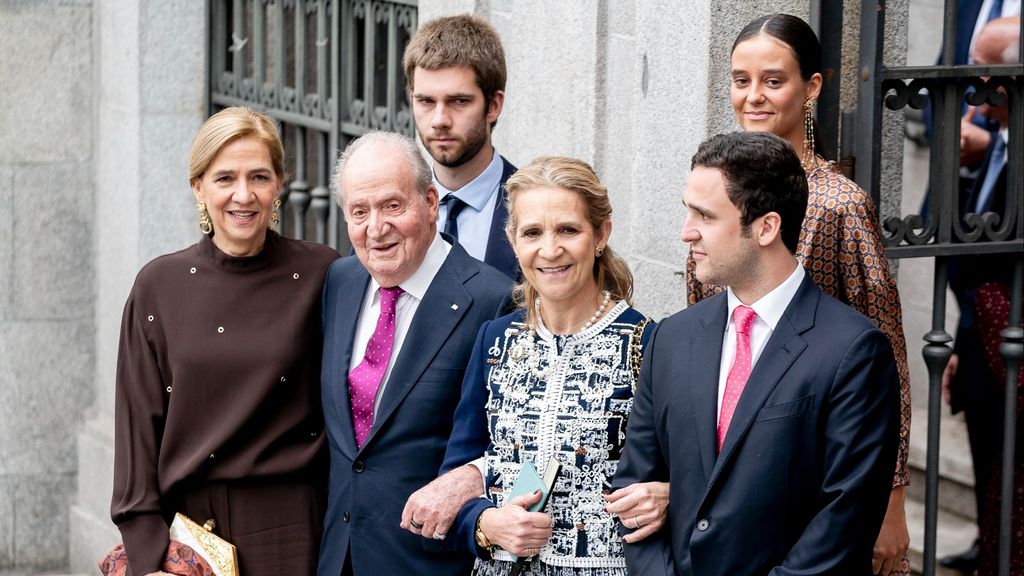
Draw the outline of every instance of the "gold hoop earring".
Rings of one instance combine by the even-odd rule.
[[[204,202],[198,202],[196,205],[196,209],[199,214],[199,228],[204,235],[210,235],[213,230],[208,211]]]
[[[598,259],[602,256],[604,252],[604,248],[602,246],[598,245],[595,250],[595,255]]]
[[[811,169],[816,165],[815,150],[813,108],[814,102],[811,98],[807,98],[804,103],[803,109],[804,147],[801,160],[802,167],[807,171]]]
[[[281,201],[279,197],[274,199],[270,222],[270,229],[277,231],[280,223],[280,211]]]

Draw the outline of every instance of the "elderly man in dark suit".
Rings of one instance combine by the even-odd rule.
[[[732,575],[871,574],[871,549],[885,513],[898,437],[898,378],[891,349],[884,335],[867,319],[820,291],[793,256],[808,198],[806,181],[798,158],[786,142],[771,134],[750,132],[715,136],[702,144],[693,159],[684,199],[688,210],[681,236],[695,256],[700,281],[729,287],[727,291],[672,316],[659,325],[648,344],[615,486],[648,481],[670,481],[670,520],[660,532],[625,549],[630,574]]]
[[[510,278],[470,256],[457,244],[437,231],[438,196],[426,164],[412,139],[395,134],[378,132],[365,135],[350,144],[339,160],[335,183],[355,255],[337,260],[329,269],[324,288],[323,313],[324,340],[322,399],[331,457],[328,509],[318,568],[318,575],[468,574],[473,559],[467,554],[427,552],[420,538],[400,528],[402,509],[410,493],[435,478],[443,460],[464,373],[479,325],[502,315],[509,306]]]

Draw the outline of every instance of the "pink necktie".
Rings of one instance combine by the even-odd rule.
[[[718,450],[721,450],[728,429],[735,409],[751,371],[750,329],[757,314],[751,307],[740,305],[733,310],[733,321],[736,332],[736,347],[734,359],[727,378],[718,422],[717,435]]]
[[[395,330],[396,302],[402,293],[402,289],[398,287],[385,288],[380,287],[380,313],[375,330],[367,344],[363,360],[348,374],[348,378],[355,436],[358,448],[362,446],[372,426],[374,415],[374,406],[377,392],[388,366],[394,342]]]

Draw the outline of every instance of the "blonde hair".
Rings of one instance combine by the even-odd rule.
[[[218,112],[206,120],[197,133],[192,143],[189,160],[189,181],[191,185],[202,176],[219,153],[226,145],[239,138],[254,136],[264,143],[267,148],[273,168],[280,182],[285,180],[285,169],[284,152],[278,128],[274,121],[268,116],[245,107],[229,107]]]
[[[520,192],[540,188],[557,188],[578,194],[585,204],[586,217],[594,232],[598,233],[603,225],[611,219],[612,210],[607,189],[600,181],[590,165],[583,161],[567,157],[548,156],[536,158],[528,165],[520,169],[509,178],[505,185],[508,197],[508,218],[505,231],[511,243],[515,243],[515,231],[518,225],[515,207]],[[611,298],[632,304],[633,278],[628,266],[609,246],[605,246],[602,255],[595,258],[594,277],[599,288],[610,292]],[[535,289],[524,279],[513,288],[513,297],[517,306],[525,309],[527,324],[534,325],[537,319],[532,304],[538,295]]]

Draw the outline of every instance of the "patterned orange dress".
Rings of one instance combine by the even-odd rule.
[[[850,306],[874,322],[890,341],[899,373],[901,411],[899,449],[892,487],[909,485],[907,463],[911,417],[910,382],[900,300],[895,279],[891,275],[879,233],[876,212],[872,199],[858,185],[841,174],[835,166],[819,159],[819,164],[807,173],[809,193],[807,212],[802,227],[796,253],[813,280],[823,291]],[[723,291],[724,287],[701,284],[695,275],[695,261],[689,255],[686,268],[687,302],[692,304]]]

